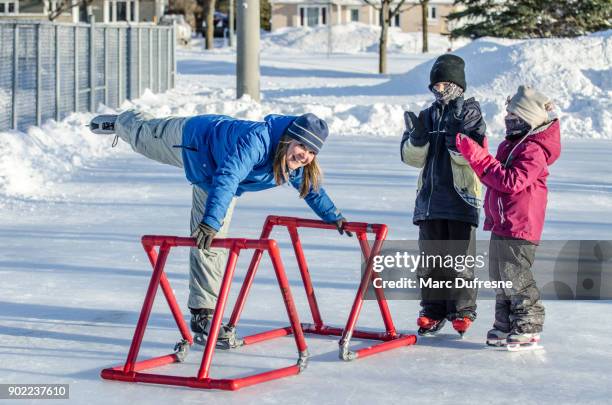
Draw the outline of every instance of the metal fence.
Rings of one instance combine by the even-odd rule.
[[[175,32],[172,26],[139,25],[77,24],[53,23],[42,21],[5,21],[0,21],[0,131],[12,129],[22,130],[32,125],[39,125],[47,119],[61,120],[72,112],[96,111],[100,103],[117,108],[124,100],[138,98],[147,88],[154,92],[163,92],[174,87],[176,70],[175,49]]]

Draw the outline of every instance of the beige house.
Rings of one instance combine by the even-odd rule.
[[[94,0],[90,6],[80,5],[78,0],[72,0],[74,4],[78,4],[62,14],[56,21],[69,22],[87,21],[87,16],[93,14],[98,22],[106,23],[119,22],[152,22],[158,20],[164,13],[168,0]],[[0,19],[47,19],[50,11],[55,9],[60,1],[54,0],[0,0]]]
[[[287,27],[310,27],[330,24],[334,25],[358,22],[373,25],[379,25],[379,11],[362,0],[270,0],[272,8],[271,26],[272,30]],[[422,30],[422,16],[421,7],[418,0],[406,0],[402,8],[402,12],[395,16],[390,25],[400,27],[403,32],[417,32]],[[428,10],[428,28],[430,33],[448,33],[446,18],[453,8],[453,0],[430,0]],[[380,4],[380,0],[372,0],[372,4]]]

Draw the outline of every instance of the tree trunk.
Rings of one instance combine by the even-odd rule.
[[[428,53],[428,10],[429,0],[422,0],[421,4],[422,12],[422,53]]]
[[[389,12],[389,0],[384,0],[381,2],[380,17],[381,31],[379,45],[379,74],[386,74],[387,70],[387,40],[388,34]]]
[[[215,0],[206,0],[205,4],[207,5],[206,10],[206,50],[210,50],[214,48],[214,20],[215,4]]]

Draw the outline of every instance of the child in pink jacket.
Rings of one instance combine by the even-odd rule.
[[[544,308],[540,300],[540,294],[531,271],[537,245],[541,237],[547,201],[547,186],[548,168],[560,157],[560,127],[558,119],[549,120],[548,113],[553,108],[547,96],[529,87],[520,86],[516,94],[507,101],[506,138],[499,146],[495,157],[489,154],[486,144],[482,147],[467,136],[457,133],[456,140],[457,149],[461,152],[487,189],[484,205],[486,218],[484,228],[491,231],[489,271],[490,280],[512,282],[512,288],[500,289],[496,291],[495,323],[487,335],[487,345],[516,347],[537,345],[544,322]]]

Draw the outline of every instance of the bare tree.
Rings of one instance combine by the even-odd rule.
[[[78,0],[73,2],[72,0],[58,0],[56,4],[56,9],[49,9],[48,14],[48,20],[53,21],[56,19],[62,14],[70,10],[75,7],[79,8],[82,6],[86,6],[86,7],[90,6],[93,2],[93,0]]]
[[[428,18],[429,0],[420,0],[422,15],[422,53],[428,53]]]
[[[206,15],[206,31],[205,35],[206,39],[206,49],[209,50],[214,48],[214,20],[215,6],[216,0],[204,0],[203,2]]]
[[[392,20],[399,14],[414,7],[416,5],[412,5],[404,8],[402,8],[407,0],[399,0],[395,5],[396,0],[379,0],[380,3],[375,4],[375,0],[362,0],[379,12],[379,17],[381,29],[379,44],[379,74],[386,74],[387,70],[387,52],[388,30]]]

